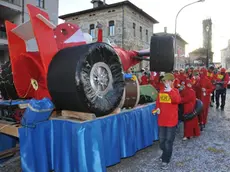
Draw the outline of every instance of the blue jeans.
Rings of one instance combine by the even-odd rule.
[[[176,126],[174,127],[159,127],[159,134],[160,148],[163,152],[161,156],[162,160],[162,162],[169,163],[172,155],[173,147],[173,143],[175,139],[176,131]]]

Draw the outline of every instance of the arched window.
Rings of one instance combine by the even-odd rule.
[[[96,36],[95,33],[96,35],[95,30],[95,25],[94,24],[90,24],[90,29],[89,33],[92,37],[93,38],[97,37]]]
[[[109,21],[109,36],[114,36],[115,34],[115,25],[114,21]]]

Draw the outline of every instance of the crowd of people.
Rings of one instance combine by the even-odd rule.
[[[148,72],[143,72],[143,75],[140,79],[140,84],[143,85],[148,84],[152,84],[159,92],[158,97],[156,103],[156,107],[153,111],[153,114],[158,114],[159,135],[160,147],[162,151],[162,156],[160,157],[162,164],[162,169],[167,169],[172,155],[173,145],[176,133],[176,129],[179,122],[178,116],[178,112],[181,112],[181,107],[183,115],[185,115],[193,112],[195,108],[197,99],[201,100],[203,104],[202,112],[190,120],[184,122],[184,134],[183,141],[200,136],[201,131],[204,131],[205,125],[207,124],[209,107],[213,107],[214,100],[216,104],[216,109],[224,110],[225,106],[226,95],[227,85],[229,81],[229,77],[226,69],[222,68],[217,71],[212,65],[208,68],[195,69],[192,67],[187,70],[186,71],[182,69],[178,71],[176,70],[171,73],[167,73],[161,76],[161,73],[157,73],[148,75]],[[221,98],[221,103],[220,100],[220,96]]]

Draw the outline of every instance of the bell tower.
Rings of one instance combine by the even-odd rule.
[[[209,58],[212,63],[213,59],[212,46],[212,22],[211,18],[209,19],[203,20],[203,49],[204,47],[207,51],[208,49],[209,54]]]

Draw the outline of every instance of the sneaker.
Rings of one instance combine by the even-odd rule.
[[[202,124],[200,124],[200,131],[203,131],[204,129]]]
[[[159,161],[162,162],[162,157],[161,158],[160,156]]]
[[[218,109],[220,107],[216,105],[216,109]]]
[[[163,162],[161,166],[162,171],[163,170],[167,170],[169,168],[169,164],[164,162]]]
[[[188,139],[189,138],[185,137],[181,140],[185,141],[188,140]]]

